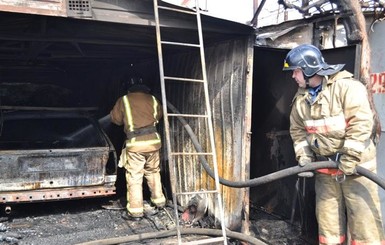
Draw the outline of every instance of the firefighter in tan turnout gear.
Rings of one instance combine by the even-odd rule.
[[[320,169],[315,172],[316,213],[319,229],[319,244],[344,244],[347,240],[347,228],[348,226],[352,245],[379,245],[385,243],[377,184],[366,178],[355,173],[355,166],[359,165],[376,173],[376,149],[371,137],[373,126],[373,114],[369,104],[367,91],[364,85],[353,78],[352,74],[342,69],[344,64],[330,65],[326,63],[319,49],[312,45],[304,44],[293,49],[288,53],[284,62],[283,70],[292,72],[292,77],[297,83],[299,87],[293,100],[290,118],[290,133],[293,140],[296,157],[300,166],[316,161],[332,160],[338,162],[338,169]]]
[[[143,177],[145,177],[151,194],[151,203],[161,209],[165,204],[166,200],[162,190],[161,178],[159,164],[159,151],[161,147],[161,138],[155,127],[162,116],[162,108],[159,102],[154,96],[150,94],[150,90],[143,82],[141,78],[134,77],[129,79],[128,93],[118,99],[110,113],[112,123],[119,125],[124,125],[124,131],[126,135],[125,147],[122,151],[119,163],[119,167],[124,167],[126,171],[127,197],[127,213],[124,213],[122,217],[126,219],[139,220],[145,213],[143,202],[143,190],[142,192]]]

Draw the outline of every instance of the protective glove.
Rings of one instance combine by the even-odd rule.
[[[313,162],[313,159],[311,157],[305,156],[301,156],[300,158],[299,156],[298,163],[301,167],[302,167],[306,165],[308,163]]]
[[[300,165],[302,167],[306,165],[308,163],[313,162],[313,158],[307,156],[303,156],[298,159],[299,166]],[[314,175],[314,173],[310,171],[306,171],[308,172],[303,172],[298,174],[298,177],[309,178],[313,177]]]
[[[356,169],[357,164],[359,163],[359,159],[358,158],[347,154],[344,154],[340,157],[338,167],[345,175],[350,175],[357,174]]]

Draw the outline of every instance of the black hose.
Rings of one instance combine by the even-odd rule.
[[[177,235],[177,230],[166,230],[168,231],[163,231],[147,233],[144,233],[127,236],[98,240],[81,243],[77,245],[102,245],[119,244],[136,241],[151,239],[168,237]],[[216,237],[222,236],[222,230],[215,229],[195,228],[184,228],[180,230],[181,235],[197,235],[218,236]],[[226,230],[226,235],[227,237],[250,243],[256,245],[265,245],[267,244],[258,239],[241,233]]]
[[[326,168],[337,169],[337,163],[332,161],[321,161],[319,162],[315,162],[309,163],[302,167],[300,166],[296,166],[288,168],[260,177],[246,181],[230,181],[219,177],[219,182],[226,186],[237,188],[252,187],[264,184],[283,178],[303,172],[313,171],[319,169]],[[177,235],[177,230],[164,231],[138,234],[129,236],[119,237],[81,243],[79,245],[97,245],[117,244],[135,241],[173,236]],[[180,230],[181,235],[195,234],[196,235],[222,236],[222,230],[195,228],[184,228]],[[240,233],[226,230],[226,235],[231,238],[257,245],[267,244],[256,238]],[[371,171],[357,165],[356,169],[358,174],[366,177],[378,184],[381,188],[385,189],[385,180],[381,178]],[[194,132],[183,117],[178,116],[178,118],[187,131],[195,147],[197,152],[204,152]],[[210,167],[203,155],[198,155],[202,165],[209,175],[210,177],[215,178],[214,172]],[[167,106],[176,114],[180,114],[173,105],[167,102]]]
[[[360,166],[356,166],[356,169],[358,174],[366,177],[374,182],[378,185],[383,189],[385,190],[385,180],[373,172],[367,169]]]
[[[300,166],[296,166],[284,169],[264,176],[245,181],[232,181],[224,179],[219,176],[219,182],[224,185],[229,187],[240,188],[249,187],[253,187],[264,184],[283,178],[303,172],[313,171],[318,169],[327,168],[337,169],[337,163],[332,161],[321,161],[317,162],[309,163],[302,167]],[[385,180],[380,177],[374,173],[362,167],[358,166],[357,165],[356,170],[358,174],[366,177],[378,184],[381,188],[385,189]],[[178,119],[182,124],[186,130],[190,137],[195,147],[197,152],[204,152],[195,134],[187,122],[183,117],[179,116],[178,115]],[[210,167],[206,159],[203,155],[198,155],[200,161],[203,167],[211,178],[215,178],[214,171]],[[176,114],[179,114],[179,112],[171,103],[167,102],[168,108]]]

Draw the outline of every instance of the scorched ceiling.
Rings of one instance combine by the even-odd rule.
[[[94,16],[90,18],[75,18],[8,12],[0,12],[0,82],[23,82],[31,80],[38,82],[51,81],[63,72],[74,71],[80,73],[87,72],[107,66],[114,66],[146,60],[157,60],[157,55],[152,1],[128,1],[136,4],[123,4],[124,1],[116,1],[116,6],[107,0],[110,9],[103,9],[103,14],[100,15],[102,7],[106,8],[104,1],[95,1]],[[196,35],[195,16],[186,15],[178,13],[161,12],[163,26],[162,31],[162,38],[165,40],[187,42],[196,42]],[[223,40],[230,39],[238,35],[248,35],[253,31],[252,27],[207,16],[202,17],[205,46]],[[164,52],[173,52],[173,50],[165,50]]]

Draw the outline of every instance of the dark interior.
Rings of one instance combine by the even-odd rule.
[[[80,108],[89,107],[93,109],[91,116],[96,120],[104,118],[108,115],[118,97],[125,94],[124,81],[134,74],[140,74],[148,86],[156,93],[160,93],[158,57],[156,43],[155,27],[149,24],[145,25],[118,23],[103,21],[4,12],[0,12],[0,107],[4,110],[18,110],[22,107],[37,107]],[[210,47],[226,40],[237,39],[239,34],[244,37],[249,35],[252,31],[251,27],[232,22],[223,21],[207,16],[202,16],[203,30],[205,47]],[[192,43],[196,43],[197,35],[194,17],[163,13],[163,21],[167,27],[162,27],[162,40]],[[192,63],[197,64],[196,57],[189,48],[175,48],[170,47],[162,49],[166,62],[165,68],[172,67],[165,72],[170,76],[175,76],[196,73],[187,65]],[[105,120],[99,120],[102,127],[115,147],[116,155],[119,156],[124,139],[123,129]],[[117,196],[125,194],[124,171],[118,167]],[[149,18],[149,14],[144,12],[151,10],[152,1],[140,1],[140,5],[150,5],[143,10],[133,13],[140,18]],[[167,189],[170,190],[168,172],[166,161],[162,170]],[[181,101],[180,93],[167,95],[171,101],[175,95]],[[172,54],[179,54],[179,60],[169,59]],[[112,21],[115,13],[111,12]],[[125,3],[120,0],[117,5]]]
[[[139,73],[149,85],[159,90],[159,72],[156,44],[155,27],[150,25],[136,25],[80,19],[0,12],[0,84],[16,83],[31,84],[57,85],[74,93],[74,100],[67,104],[78,106],[96,106],[102,114],[110,110],[115,100],[122,92],[121,83],[134,73]],[[194,19],[188,15],[183,17],[171,15],[167,15],[166,23],[175,18],[184,19],[181,23],[175,22],[167,28],[162,28],[162,40],[196,43],[197,37],[195,27],[190,22],[194,23]],[[204,35],[205,45],[209,45],[219,40],[228,39],[240,30],[240,34],[248,28],[235,23],[227,23],[223,25],[213,18],[205,16],[203,20],[205,28]],[[166,57],[173,53],[190,52],[189,47],[183,50],[170,47],[163,50],[163,56]],[[42,91],[40,99],[51,95]],[[4,97],[6,92],[2,89],[0,95]],[[5,105],[6,99],[2,98],[2,105]],[[152,4],[150,0],[148,4]],[[136,14],[140,17],[140,13]]]
[[[71,117],[50,117],[32,118],[26,118],[20,117],[17,119],[3,121],[0,139],[0,150],[26,150],[59,149],[81,148],[96,147],[106,147],[108,144],[94,123],[89,119],[84,117],[80,118],[75,116]]]

